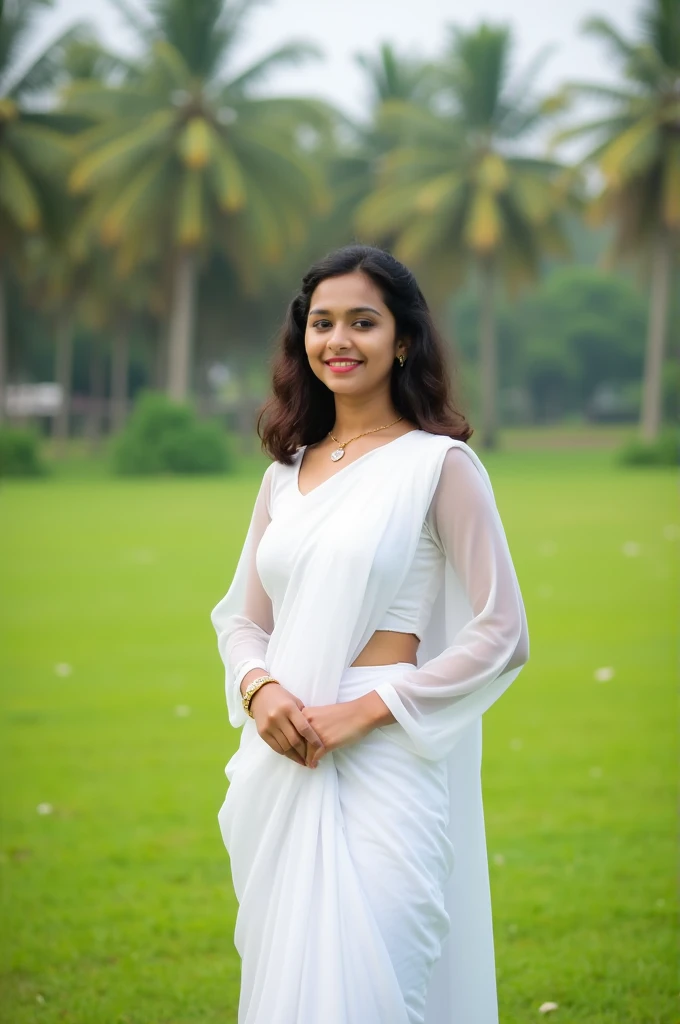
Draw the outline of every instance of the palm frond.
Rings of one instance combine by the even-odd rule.
[[[285,44],[256,61],[243,71],[228,80],[227,89],[242,93],[248,88],[261,83],[267,75],[281,67],[297,67],[310,59],[321,59],[324,55],[322,49],[314,44],[306,42],[293,42]]]
[[[149,200],[160,192],[163,184],[163,178],[167,176],[167,161],[164,154],[154,159],[149,160],[123,188],[115,200],[108,207],[101,218],[101,236],[106,245],[111,245],[119,242],[124,235],[149,222],[148,211]]]
[[[582,32],[598,37],[608,44],[613,53],[626,63],[635,55],[636,45],[632,43],[623,36],[610,21],[601,17],[589,17],[582,23]]]
[[[658,156],[660,148],[658,126],[655,118],[649,117],[636,122],[612,141],[603,154],[600,160],[601,169],[610,184],[615,188],[643,173]]]
[[[24,166],[40,177],[64,175],[73,161],[75,153],[73,138],[53,129],[22,119],[6,130],[5,141]]]
[[[80,22],[68,28],[48,44],[29,66],[13,81],[7,85],[6,94],[17,100],[30,95],[44,91],[54,86],[62,73],[65,54],[69,46],[84,39],[90,33],[86,22]]]
[[[0,153],[0,207],[9,218],[11,222],[24,231],[35,231],[41,226],[41,212],[37,194],[30,180],[14,157],[6,148],[1,148]]]
[[[69,178],[69,188],[75,192],[80,192],[117,177],[138,165],[145,156],[154,152],[158,146],[166,143],[170,140],[175,120],[174,111],[161,110],[146,120],[135,130],[115,139],[82,158],[76,165]]]

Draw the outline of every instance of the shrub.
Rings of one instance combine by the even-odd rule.
[[[146,392],[138,400],[125,429],[113,444],[113,467],[117,473],[127,475],[149,475],[165,473],[187,474],[196,473],[219,473],[227,471],[232,467],[234,459],[226,434],[218,423],[198,421],[191,406],[173,402],[160,393]]]
[[[0,431],[0,477],[8,477],[37,476],[45,474],[48,469],[40,457],[40,438],[36,431],[27,429],[9,428],[2,427]]]
[[[657,440],[653,442],[645,442],[638,438],[632,440],[619,451],[619,460],[621,464],[631,466],[680,466],[680,432],[675,429],[667,429],[661,433]]]

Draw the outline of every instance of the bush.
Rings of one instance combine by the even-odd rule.
[[[115,472],[125,475],[149,475],[165,473],[187,474],[198,473],[219,473],[227,471],[233,466],[234,458],[225,433],[218,423],[198,421],[190,406],[173,402],[160,393],[146,392],[139,399],[125,429],[113,444],[113,465]]]
[[[40,458],[40,439],[38,434],[33,430],[2,427],[0,431],[0,477],[19,477],[44,475],[47,471],[47,467]]]
[[[661,433],[658,439],[653,442],[645,442],[638,438],[630,441],[619,453],[619,460],[621,464],[631,466],[680,466],[680,432],[675,429],[667,429]]]

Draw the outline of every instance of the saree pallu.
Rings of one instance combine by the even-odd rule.
[[[448,448],[460,446],[477,467],[491,496],[488,474],[465,443],[416,429],[356,459],[305,496],[297,488],[297,465],[273,464],[271,521],[257,544],[257,572],[272,602],[274,626],[267,645],[266,670],[308,706],[330,704],[379,687],[396,719],[357,743],[326,754],[313,771],[273,751],[259,736],[254,722],[243,711],[227,653],[230,632],[242,611],[254,538],[252,519],[231,586],[211,615],[226,670],[225,687],[231,725],[242,728],[240,746],[225,768],[230,785],[218,817],[239,905],[234,938],[242,963],[238,1024],[498,1024],[490,895],[481,792],[481,715],[511,684],[519,668],[501,669],[469,692],[463,687],[433,710],[417,715],[395,696],[402,675],[415,667],[409,663],[367,667],[352,666],[393,600],[410,566]],[[418,667],[451,646],[473,616],[460,580],[447,561],[430,621],[417,652]]]

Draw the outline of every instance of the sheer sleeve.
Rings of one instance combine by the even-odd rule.
[[[435,657],[407,672],[393,683],[387,683],[375,688],[422,757],[439,758],[450,751],[466,726],[485,711],[509,685],[529,658],[528,630],[524,606],[501,520],[491,491],[474,462],[462,449],[455,447],[447,451],[427,518],[430,533],[445,555],[445,586],[458,588],[467,606],[467,621],[457,631],[447,630],[449,645]]]
[[[211,620],[217,633],[219,653],[225,666],[225,688],[230,721],[235,727],[243,724],[247,718],[241,704],[240,684],[245,674],[255,668],[267,671],[266,654],[273,626],[273,613],[271,601],[263,587],[257,570],[255,558],[258,545],[267,526],[271,520],[271,482],[274,462],[265,472],[255,501],[247,534],[229,590],[211,612]]]

